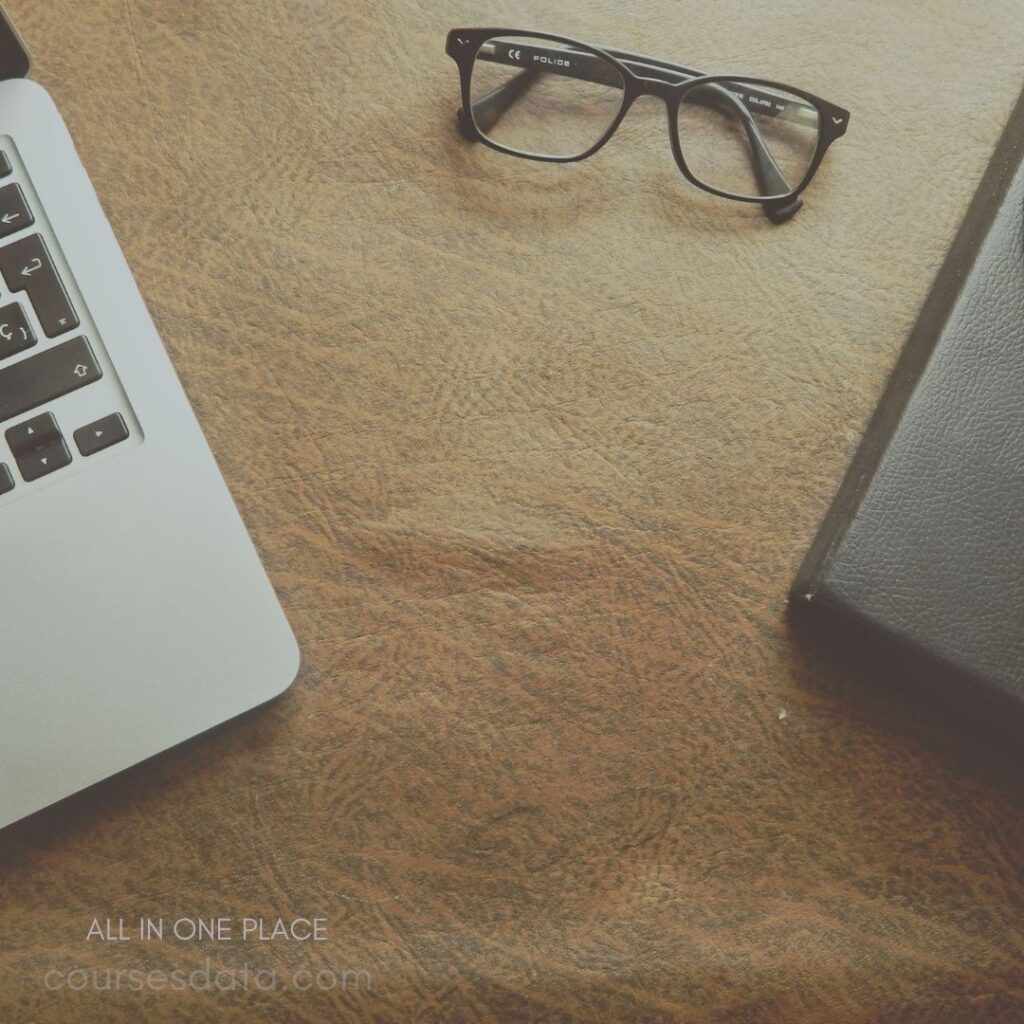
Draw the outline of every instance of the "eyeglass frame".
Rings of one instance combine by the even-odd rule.
[[[529,30],[501,28],[453,29],[447,36],[446,53],[455,61],[460,73],[462,105],[457,118],[459,130],[468,141],[479,142],[498,152],[526,159],[551,163],[571,163],[590,158],[608,143],[637,99],[648,94],[662,99],[667,107],[671,147],[678,167],[685,178],[698,188],[711,194],[735,201],[760,204],[771,221],[779,225],[790,219],[802,206],[801,195],[813,179],[831,145],[846,133],[850,118],[850,112],[809,92],[776,81],[739,74],[708,74],[656,58],[582,42],[568,37]],[[606,61],[621,73],[623,84],[622,105],[605,132],[590,148],[579,154],[560,156],[533,153],[506,146],[492,139],[477,126],[471,89],[472,73],[481,47],[489,40],[509,36],[563,44]],[[768,197],[747,196],[720,189],[697,179],[686,162],[679,130],[679,109],[686,94],[695,89],[732,82],[781,91],[812,106],[818,112],[818,135],[815,151],[803,179],[785,194]],[[637,74],[628,64],[638,65],[651,72],[685,77],[681,83]],[[775,166],[783,182],[789,184]]]

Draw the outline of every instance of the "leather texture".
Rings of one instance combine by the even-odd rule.
[[[816,546],[822,553],[817,565],[806,567],[794,590],[794,608],[844,617],[928,662],[946,697],[949,691],[984,714],[1012,715],[1018,747],[1024,737],[1024,482],[1024,163],[1006,168],[1024,153],[1024,103],[1022,99],[978,198],[994,208],[976,224],[969,224],[936,282],[935,291],[958,293],[942,324],[936,322],[928,301],[910,344],[930,346],[916,379],[901,379],[899,370],[876,417],[879,431],[891,431],[886,439],[869,430],[864,444],[877,450],[871,479],[856,461],[851,473],[859,486],[837,500],[847,504]],[[891,415],[885,403],[901,407]]]
[[[131,0],[6,0],[67,123],[301,643],[304,669],[284,699],[0,834],[0,1022],[53,1024],[1018,1024],[1024,1016],[1024,785],[1008,764],[895,694],[863,687],[792,642],[783,598],[970,201],[1024,80],[1024,6],[1020,0],[715,0]],[[830,153],[798,216],[785,226],[686,186],[669,152],[664,107],[645,99],[598,158],[572,167],[542,167],[466,144],[456,133],[457,70],[443,52],[447,30],[484,21],[533,26],[725,72],[754,72],[808,89],[852,110],[851,131]],[[200,969],[208,956],[215,966],[366,968],[373,992],[163,993],[46,991],[46,970]],[[327,943],[85,942],[92,918],[326,914]]]

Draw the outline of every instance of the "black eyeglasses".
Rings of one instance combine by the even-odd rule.
[[[689,181],[712,194],[743,202],[760,203],[771,221],[783,224],[801,208],[800,194],[807,188],[831,144],[847,131],[849,112],[803,91],[768,80],[732,75],[710,75],[656,59],[582,43],[554,35],[503,29],[459,29],[449,33],[446,50],[460,69],[463,106],[457,119],[463,135],[507,154],[548,162],[572,162],[590,157],[609,141],[634,101],[645,94],[662,98],[668,107],[670,140],[677,165]]]

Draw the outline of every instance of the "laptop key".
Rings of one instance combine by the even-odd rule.
[[[10,470],[6,464],[0,464],[0,496],[13,490],[15,486],[15,482]]]
[[[18,303],[12,303],[0,309],[0,360],[6,359],[25,350],[34,346],[37,342],[35,334],[27,319],[22,306]]]
[[[90,456],[128,439],[129,433],[123,418],[120,414],[115,413],[79,429],[74,432],[74,439],[79,451],[82,456]]]
[[[85,337],[78,337],[18,362],[0,371],[0,422],[19,416],[101,379],[104,375]]]
[[[41,235],[33,234],[0,248],[0,272],[11,292],[27,292],[47,337],[55,337],[79,326],[79,321]]]
[[[32,482],[68,465],[72,462],[70,453],[54,416],[49,412],[35,417],[7,430],[5,436],[25,482]]]
[[[33,224],[34,218],[28,206],[21,188],[18,184],[12,183],[0,188],[0,238],[13,234]]]
[[[32,482],[69,465],[73,461],[65,441],[61,438],[44,447],[38,448],[16,460],[23,479],[27,482]]]
[[[13,170],[10,159],[6,152],[0,150],[0,177],[5,177],[10,175]]]
[[[17,458],[60,439],[62,435],[53,414],[47,413],[23,422],[7,430],[5,436],[12,454]]]

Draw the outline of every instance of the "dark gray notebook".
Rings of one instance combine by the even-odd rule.
[[[796,621],[854,631],[859,646],[877,648],[878,657],[904,656],[920,681],[992,718],[1024,722],[1024,162],[1024,100],[1022,96],[844,481],[794,584],[790,602]]]

